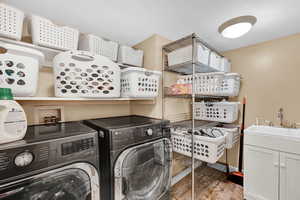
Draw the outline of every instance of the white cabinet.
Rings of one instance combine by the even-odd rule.
[[[280,196],[280,200],[299,200],[300,198],[300,155],[284,153],[280,153],[280,192],[279,190]]]
[[[279,174],[279,152],[269,150],[261,148],[246,145],[244,152],[244,172],[245,176],[244,183],[244,195],[247,200],[279,200],[278,194]]]
[[[288,153],[284,153],[276,150],[271,150],[259,147],[255,147],[250,145],[245,145],[244,158],[244,172],[245,176],[244,183],[244,193],[245,199],[250,200],[300,200],[300,191],[299,187],[300,183],[300,155]]]

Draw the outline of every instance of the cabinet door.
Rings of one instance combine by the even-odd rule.
[[[279,200],[279,152],[261,148],[245,145],[244,158],[244,195],[247,200]]]
[[[300,155],[284,153],[280,153],[280,200],[299,200],[300,198],[300,188],[299,190],[300,182]]]

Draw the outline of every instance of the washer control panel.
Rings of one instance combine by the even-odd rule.
[[[94,138],[85,138],[87,139],[82,139],[65,143],[64,142],[61,146],[61,151],[63,156],[79,152],[90,149],[94,147]]]

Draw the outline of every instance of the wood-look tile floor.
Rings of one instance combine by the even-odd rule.
[[[243,200],[243,190],[242,186],[233,183],[226,180],[226,174],[215,169],[203,166],[196,169],[195,172],[195,200]],[[172,187],[172,196],[171,200],[191,200],[191,174],[184,178],[179,182]]]

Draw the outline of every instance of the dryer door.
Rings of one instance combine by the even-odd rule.
[[[0,186],[0,200],[99,200],[99,180],[98,175],[96,169],[92,166],[86,163],[78,163],[62,168],[54,170],[27,178],[5,185]]]
[[[119,156],[115,165],[115,199],[122,200],[124,199],[129,200],[158,200],[162,196],[170,189],[171,177],[171,172],[172,152],[171,143],[169,139],[162,139],[160,140],[136,146],[126,150]]]

